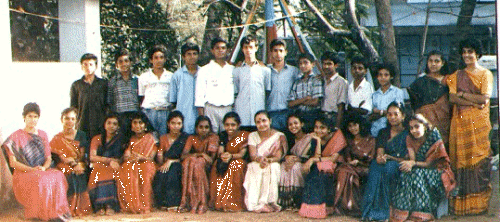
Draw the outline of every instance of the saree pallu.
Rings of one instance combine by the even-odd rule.
[[[432,162],[432,168],[415,167],[409,172],[402,172],[392,198],[393,207],[393,211],[391,215],[391,220],[396,222],[409,220],[414,221],[430,221],[435,220],[435,216],[439,205],[441,201],[446,200],[447,196],[455,186],[455,180],[449,164],[449,159],[445,149],[444,144],[437,129],[433,129],[429,134],[424,142],[420,144],[410,136],[407,136],[407,147],[415,152],[415,161],[422,162]]]
[[[66,179],[61,171],[54,169],[49,169],[45,171],[28,171],[14,170],[12,181],[14,195],[17,200],[24,208],[24,215],[25,219],[40,219],[46,221],[56,219],[69,219],[70,213],[67,197],[66,195],[68,187]],[[31,167],[41,166],[46,157],[50,155],[50,150],[46,133],[38,129],[38,135],[31,134],[27,133],[23,130],[18,130],[7,138],[2,147],[6,152],[7,156],[12,156],[16,157],[17,161]],[[33,155],[35,152],[42,155]]]
[[[120,210],[117,193],[116,178],[116,172],[109,164],[100,162],[92,162],[93,167],[89,179],[88,187],[90,198],[94,208],[94,212],[95,212],[108,206],[112,208],[116,213]],[[117,159],[120,159],[123,153],[122,146],[122,138],[121,134],[118,134],[108,142],[102,145],[102,135],[98,135],[93,138],[91,142],[91,151],[96,150],[98,156]]]
[[[217,161],[221,161],[219,158],[212,167],[210,179],[210,197],[209,206],[216,210],[236,212],[245,210],[243,183],[246,170],[247,162],[241,158],[239,159],[231,159],[225,172],[219,172],[216,165]],[[243,131],[229,141],[227,137],[227,133],[223,132],[221,136],[221,146],[225,147],[224,152],[228,152],[232,154],[238,154],[243,148],[247,147],[248,141],[248,132]]]
[[[340,164],[336,171],[336,179],[337,183],[335,193],[335,197],[334,201],[335,211],[341,214],[346,215],[360,216],[361,212],[361,202],[363,191],[362,187],[368,175],[368,168],[375,155],[375,138],[368,136],[356,144],[351,140],[348,141],[348,147],[342,153],[346,162]],[[359,161],[357,165],[352,165],[348,163],[353,160],[357,160]]]
[[[120,206],[123,212],[136,213],[150,213],[153,200],[152,191],[152,183],[156,170],[155,162],[148,160],[135,161],[137,162],[127,161],[121,165],[121,168],[118,173],[118,195]],[[149,157],[155,153],[157,149],[155,137],[150,133],[148,133],[140,138],[135,137],[135,136],[130,139],[129,147],[127,149],[133,154],[131,155],[138,154],[145,157]]]
[[[367,220],[388,220],[390,216],[390,209],[392,196],[397,184],[400,173],[398,161],[389,160],[384,164],[378,164],[374,158],[371,163],[369,170],[367,182],[363,196],[362,205],[362,219]],[[396,157],[402,158],[407,156],[406,139],[409,132],[405,130],[392,138],[388,139],[390,135],[390,128],[384,128],[379,134],[377,138],[377,148],[379,148],[379,144],[384,144],[384,141],[378,141],[382,139],[386,141],[384,148],[386,154]]]
[[[334,174],[323,172],[318,169],[317,162],[311,166],[310,171],[305,179],[305,184],[302,199],[302,203],[298,214],[303,217],[314,218],[325,218],[334,211],[333,207],[334,203],[335,190],[334,181]],[[342,151],[347,145],[347,143],[341,131],[337,130],[325,146],[322,146],[321,157],[329,157]],[[340,162],[341,157],[339,156],[338,162]]]
[[[301,140],[296,142],[290,150],[290,154],[300,158],[302,160],[299,162],[295,162],[291,169],[287,170],[284,161],[281,165],[281,174],[279,186],[279,199],[278,204],[284,208],[300,208],[301,201],[304,184],[304,177],[302,169],[302,164],[315,154],[316,148],[319,142],[310,135],[305,135]]]
[[[243,185],[245,189],[245,203],[248,211],[254,211],[259,210],[269,204],[278,207],[277,203],[279,194],[278,189],[280,174],[280,164],[276,162],[271,163],[263,169],[258,162],[252,162],[248,164]],[[287,147],[285,135],[280,132],[276,132],[266,140],[262,141],[257,131],[249,134],[249,145],[256,146],[257,156],[262,157],[270,157],[276,155],[279,150],[284,151],[281,153],[286,153]]]
[[[85,168],[85,172],[79,175],[75,174],[73,168],[68,164],[61,162],[57,163],[57,168],[61,170],[65,174],[68,184],[68,190],[67,195],[72,216],[84,216],[92,213],[92,209],[89,195],[87,187],[88,181],[88,168],[86,155],[88,152],[88,141],[85,133],[81,131],[77,131],[74,140],[66,139],[62,133],[55,135],[50,144],[53,153],[61,157],[72,158]]]
[[[489,110],[489,103],[482,109],[475,108],[471,106],[463,106],[455,105],[453,108],[453,115],[451,124],[450,139],[450,157],[452,165],[456,178],[458,186],[458,195],[451,198],[451,209],[455,215],[471,215],[485,213],[488,209],[492,191],[490,180],[491,169],[490,156],[491,150],[489,136],[491,128]],[[485,69],[475,74],[469,74],[463,70],[459,70],[449,78],[448,84],[450,88],[450,93],[464,92],[479,95],[491,95],[492,87],[492,73]]]
[[[199,210],[199,212],[204,212],[208,209],[207,205],[210,191],[209,188],[208,176],[207,175],[210,169],[210,165],[204,157],[190,156],[182,161],[183,172],[182,177],[182,196],[180,206],[181,209]],[[193,135],[189,137],[183,152],[185,154],[200,154],[204,153],[210,156],[210,153],[216,153],[218,149],[219,138],[216,134],[212,134],[203,139],[196,135]]]
[[[168,207],[179,206],[181,201],[182,193],[182,166],[180,162],[173,162],[168,171],[164,173],[159,171],[156,172],[153,183],[153,188],[155,203],[157,208],[164,207]],[[171,144],[168,142],[167,135],[163,135],[160,139],[159,153],[163,153],[163,157],[165,160],[170,159],[175,160],[179,160],[186,143],[188,136],[189,135],[185,133],[183,133]]]
[[[429,122],[438,129],[444,142],[446,147],[448,147],[449,136],[451,120],[451,107],[448,100],[449,94],[449,90],[446,84],[447,77],[445,77],[440,81],[431,77],[425,76],[419,78],[412,83],[408,89],[412,105],[415,112],[424,115]]]

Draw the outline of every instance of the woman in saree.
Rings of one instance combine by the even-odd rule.
[[[460,43],[460,49],[462,54],[462,58],[466,66],[465,68],[454,73],[448,79],[449,94],[450,101],[453,105],[453,112],[450,130],[449,151],[452,166],[457,180],[458,194],[451,199],[451,208],[455,215],[471,215],[485,213],[488,209],[492,190],[490,181],[491,167],[490,159],[491,151],[489,135],[491,129],[490,118],[489,99],[492,93],[493,87],[493,76],[491,72],[478,64],[478,60],[481,56],[481,44],[479,40],[475,39],[466,39]]]
[[[370,166],[366,185],[362,203],[362,219],[372,221],[384,221],[389,219],[390,214],[391,198],[397,184],[400,172],[399,167],[399,163],[407,156],[406,141],[406,136],[409,134],[404,125],[405,115],[404,105],[401,103],[394,102],[388,105],[387,114],[388,123],[387,127],[381,130],[376,140],[376,159],[372,161]]]
[[[116,175],[120,167],[120,163],[123,153],[123,136],[120,132],[120,121],[117,114],[110,114],[105,118],[104,127],[103,126],[104,131],[102,134],[94,136],[91,142],[90,149],[90,159],[92,166],[92,170],[89,179],[88,190],[95,211],[100,215],[112,215],[120,210],[117,192]]]
[[[335,194],[334,205],[337,212],[346,215],[360,216],[361,212],[361,202],[363,190],[362,188],[368,175],[369,166],[375,155],[375,138],[370,135],[370,124],[362,115],[352,114],[347,116],[343,126],[343,131],[347,141],[348,146],[341,153],[345,161],[336,169],[336,182],[337,182]]]
[[[14,169],[12,182],[14,194],[17,200],[24,208],[24,219],[57,220],[68,221],[71,217],[68,203],[66,195],[68,187],[66,179],[61,171],[54,169],[49,169],[52,160],[47,135],[45,132],[36,128],[40,115],[40,107],[35,103],[29,103],[24,106],[22,115],[25,123],[25,128],[17,130],[8,137],[3,144],[2,147],[7,155],[10,167]]]
[[[242,211],[245,209],[243,183],[247,163],[244,159],[247,152],[248,138],[249,133],[239,129],[241,122],[239,115],[234,112],[229,112],[224,116],[223,121],[225,131],[220,134],[220,144],[218,153],[218,157],[212,167],[210,181],[210,199],[209,206],[215,210],[235,212]]]
[[[393,211],[391,214],[391,221],[397,222],[410,221],[434,221],[436,212],[441,201],[446,198],[455,185],[454,177],[450,167],[450,161],[439,132],[437,128],[434,128],[422,114],[416,114],[410,118],[409,125],[410,134],[407,136],[406,141],[409,159],[400,162],[400,166],[401,174],[393,196]]]
[[[416,79],[407,89],[410,96],[412,107],[415,113],[419,113],[428,119],[433,126],[437,127],[441,135],[446,147],[447,147],[450,129],[451,113],[451,107],[449,103],[448,96],[449,89],[446,83],[446,76],[448,73],[448,65],[442,53],[437,51],[433,51],[428,54],[427,61],[427,65],[425,71],[426,75],[423,76]]]
[[[347,144],[342,132],[338,130],[335,131],[332,127],[330,120],[323,116],[319,116],[315,121],[313,134],[319,138],[320,138],[321,150],[320,155],[316,155],[308,159],[302,166],[303,171],[307,173],[305,180],[305,186],[303,191],[302,202],[299,212],[299,216],[310,218],[326,218],[329,214],[333,213],[334,189],[335,189],[334,176],[334,171],[338,162],[343,161],[339,154]]]
[[[118,172],[118,194],[120,206],[123,212],[146,214],[150,213],[153,201],[152,190],[152,182],[156,171],[156,167],[153,161],[157,151],[157,141],[153,134],[153,130],[145,114],[141,112],[138,112],[131,117],[131,125],[129,133],[128,146],[125,151],[123,157],[123,162]]]
[[[288,146],[291,148],[281,164],[281,173],[279,189],[279,205],[284,208],[299,209],[300,207],[302,196],[302,191],[304,187],[304,173],[301,166],[311,157],[320,155],[321,149],[320,139],[311,134],[307,134],[303,132],[304,123],[302,117],[297,113],[293,113],[288,116],[287,121],[288,129],[292,136],[289,140]]]
[[[62,111],[61,120],[63,127],[62,131],[54,136],[50,143],[51,150],[59,159],[57,166],[65,175],[69,184],[67,195],[72,216],[84,216],[92,213],[92,209],[89,195],[87,187],[88,183],[89,161],[88,156],[89,150],[89,143],[85,132],[76,130],[77,112],[76,108],[67,108]]]
[[[195,134],[190,136],[187,141],[181,157],[183,170],[182,179],[182,195],[179,212],[185,212],[189,210],[193,213],[204,214],[208,209],[208,204],[207,206],[210,191],[209,188],[208,173],[212,164],[213,160],[218,149],[219,138],[216,134],[212,132],[212,126],[209,118],[205,116],[198,116],[195,122]]]
[[[287,145],[286,138],[284,134],[271,128],[271,120],[267,111],[262,110],[255,114],[254,119],[257,129],[257,131],[249,134],[248,144],[250,157],[252,161],[248,166],[243,185],[246,191],[245,196],[245,203],[248,211],[253,211],[259,213],[277,212],[282,208],[277,204],[279,194],[278,189],[280,174],[280,161],[287,150]]]
[[[179,205],[180,205],[182,193],[182,166],[180,162],[181,155],[189,135],[183,131],[183,127],[184,115],[179,111],[172,111],[167,118],[167,134],[160,136],[160,146],[157,155],[157,161],[159,165],[158,170],[154,178],[153,187],[154,196],[156,207],[161,208],[167,208],[170,210],[177,210]]]

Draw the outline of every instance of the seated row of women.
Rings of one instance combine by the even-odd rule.
[[[453,175],[449,169],[449,161],[438,131],[430,126],[425,118],[418,114],[411,118],[409,131],[404,124],[405,114],[401,103],[392,103],[387,110],[388,125],[379,135],[377,139],[370,137],[370,125],[362,116],[350,115],[346,118],[343,130],[334,130],[328,119],[320,116],[315,121],[313,134],[303,133],[304,122],[298,114],[291,114],[288,118],[288,136],[271,128],[271,120],[267,112],[261,110],[255,116],[257,131],[250,133],[239,129],[240,119],[236,113],[230,111],[223,119],[225,131],[219,136],[211,132],[212,127],[209,119],[201,115],[196,122],[196,135],[188,135],[183,132],[183,114],[177,111],[171,112],[167,120],[168,132],[157,140],[146,116],[140,112],[133,116],[125,134],[121,134],[119,116],[109,115],[105,120],[103,133],[94,137],[89,144],[83,132],[75,130],[76,110],[69,108],[62,112],[63,131],[55,136],[49,144],[45,132],[35,129],[41,111],[36,104],[27,104],[23,113],[26,125],[25,129],[18,130],[7,139],[3,146],[9,157],[10,166],[15,169],[13,185],[16,197],[25,208],[25,218],[56,219],[66,220],[72,216],[86,215],[93,211],[103,215],[117,212],[150,213],[153,207],[184,212],[203,213],[210,209],[222,211],[233,211],[276,212],[284,208],[299,209],[299,215],[312,218],[324,218],[331,213],[356,216],[369,220],[386,220],[391,215],[402,221],[411,218],[433,219],[440,203],[453,187]],[[52,161],[51,151],[55,160],[57,170],[49,168]]]

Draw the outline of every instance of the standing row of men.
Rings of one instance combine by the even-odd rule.
[[[227,112],[234,110],[241,118],[241,125],[251,128],[254,126],[253,116],[257,111],[267,109],[272,119],[272,126],[280,131],[286,129],[286,118],[292,110],[299,110],[307,123],[312,123],[314,118],[321,113],[329,117],[336,126],[340,126],[346,104],[365,113],[372,111],[371,96],[374,88],[365,78],[367,66],[363,58],[355,57],[351,63],[354,80],[349,86],[345,79],[338,74],[336,70],[340,62],[335,53],[326,51],[321,58],[322,75],[317,75],[313,70],[316,61],[312,55],[305,53],[298,56],[299,69],[286,63],[285,58],[287,54],[286,42],[280,39],[273,40],[270,45],[272,64],[266,65],[256,59],[256,53],[259,45],[255,36],[249,35],[241,39],[241,48],[244,55],[244,60],[234,65],[227,63],[228,42],[220,38],[213,39],[211,43],[211,52],[214,58],[202,68],[197,65],[200,48],[192,43],[186,43],[181,48],[182,59],[185,65],[172,74],[164,68],[166,51],[165,46],[153,46],[148,55],[152,68],[138,77],[131,72],[132,59],[130,52],[124,48],[115,55],[116,68],[118,72],[107,81],[95,76],[97,65],[97,57],[92,54],[84,54],[80,60],[84,76],[79,80],[75,81],[71,87],[71,106],[77,108],[79,112],[78,125],[80,130],[88,132],[90,136],[99,135],[106,112],[111,111],[119,113],[125,121],[134,112],[141,110],[146,114],[157,132],[161,135],[166,133],[167,114],[175,108],[184,114],[184,130],[188,133],[194,133],[194,123],[198,114],[210,117],[215,132],[223,130],[222,119]],[[312,125],[306,125],[306,130],[312,130]],[[127,127],[126,121],[122,126]]]

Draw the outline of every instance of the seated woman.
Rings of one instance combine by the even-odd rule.
[[[293,113],[288,116],[287,122],[289,131],[293,136],[289,140],[288,147],[292,147],[289,152],[285,157],[285,161],[281,165],[281,175],[279,187],[279,204],[284,208],[293,208],[298,209],[300,207],[302,196],[302,192],[304,185],[304,173],[302,170],[302,166],[309,158],[321,155],[321,148],[320,139],[310,134],[305,134],[303,130],[304,125],[303,120],[297,113]]]
[[[196,134],[189,137],[184,148],[181,158],[183,170],[182,179],[182,195],[179,212],[184,212],[190,209],[192,213],[202,214],[206,212],[208,208],[207,204],[209,196],[208,172],[218,149],[219,138],[216,134],[212,132],[212,126],[209,118],[205,116],[199,116],[195,122],[195,128]]]
[[[160,146],[157,155],[157,159],[159,166],[153,181],[153,190],[156,207],[161,208],[168,208],[177,210],[177,209],[180,204],[182,193],[182,182],[181,184],[182,167],[180,160],[182,152],[186,144],[187,139],[189,135],[183,131],[183,125],[184,117],[180,111],[172,111],[167,118],[167,134],[160,136]]]
[[[387,127],[381,130],[376,140],[376,146],[377,150],[376,159],[371,162],[366,186],[362,203],[362,220],[388,220],[390,215],[391,197],[397,183],[400,174],[399,163],[407,156],[406,141],[406,137],[408,134],[408,130],[405,130],[404,122],[405,116],[404,111],[404,107],[402,103],[392,102],[387,109],[387,117],[388,123]]]
[[[346,138],[348,146],[343,150],[342,155],[345,161],[336,169],[336,182],[337,182],[334,202],[335,210],[340,213],[346,215],[360,216],[361,212],[360,209],[363,189],[361,188],[368,175],[369,166],[375,155],[375,138],[372,137],[370,133],[370,123],[360,115],[352,114],[347,116],[346,120],[344,122],[343,131]]]
[[[225,131],[220,134],[220,144],[218,153],[218,157],[212,167],[210,181],[210,199],[209,206],[216,210],[236,212],[244,210],[244,197],[243,182],[245,174],[247,162],[244,159],[247,149],[249,133],[239,129],[241,122],[239,115],[234,112],[229,112],[224,116],[223,121]]]
[[[115,176],[120,167],[120,160],[123,154],[123,136],[119,133],[120,121],[116,114],[111,114],[106,117],[103,128],[106,131],[99,135],[94,136],[91,142],[90,149],[90,160],[93,167],[88,182],[89,193],[94,209],[100,215],[111,215],[120,210],[117,193],[117,185],[115,180]]]
[[[454,174],[451,170],[450,161],[439,132],[437,128],[434,128],[422,114],[417,114],[410,119],[409,124],[410,134],[406,138],[406,142],[409,156],[409,160],[401,161],[400,168],[402,172],[392,198],[393,208],[391,215],[391,221],[435,221],[435,214],[440,202],[447,197],[450,192],[455,186]]]
[[[287,145],[286,138],[284,134],[271,128],[271,120],[267,111],[263,110],[256,113],[254,117],[257,129],[257,131],[249,134],[248,145],[249,143],[249,152],[252,162],[248,164],[248,167],[243,185],[246,191],[245,198],[245,203],[248,211],[253,211],[259,213],[276,212],[282,209],[277,203],[278,199],[278,188],[280,176],[280,162],[287,149]]]
[[[88,151],[89,145],[87,136],[84,132],[76,130],[77,112],[76,108],[68,108],[62,111],[61,118],[63,127],[63,131],[54,136],[50,143],[51,150],[60,160],[57,164],[57,168],[61,170],[65,175],[67,179],[69,187],[67,195],[72,216],[83,216],[92,213],[92,210],[87,186],[88,182],[88,162]]]
[[[303,191],[302,202],[299,212],[299,215],[303,217],[314,218],[326,218],[327,215],[333,213],[334,189],[335,189],[334,178],[334,171],[338,162],[343,161],[339,154],[347,144],[341,130],[333,131],[331,121],[323,116],[319,116],[315,121],[313,134],[321,139],[321,154],[316,156],[312,157],[303,164],[303,171],[307,172],[307,175],[305,179],[305,186]]]
[[[147,214],[150,213],[153,199],[152,194],[152,182],[156,171],[156,167],[153,161],[157,151],[157,141],[153,135],[153,130],[145,114],[141,112],[138,112],[131,117],[131,126],[129,132],[128,146],[125,151],[123,157],[123,162],[118,172],[118,194],[120,206],[123,212]]]
[[[68,203],[66,195],[68,187],[65,176],[61,171],[49,168],[52,160],[47,136],[45,132],[36,128],[38,120],[40,116],[40,107],[35,103],[29,103],[24,106],[22,115],[25,123],[25,128],[17,130],[6,139],[2,146],[7,155],[10,167],[14,168],[13,179],[13,189],[16,199],[24,208],[24,219],[57,220],[68,221],[71,217]]]

